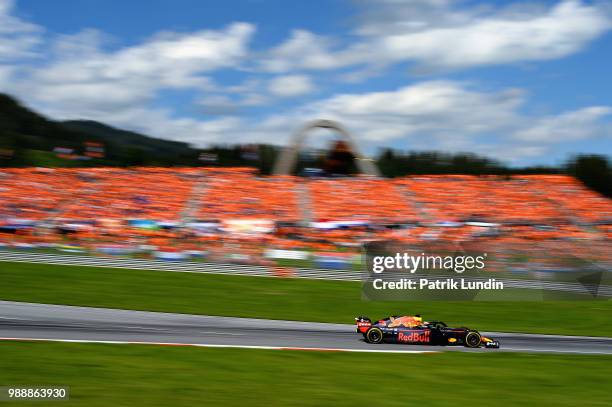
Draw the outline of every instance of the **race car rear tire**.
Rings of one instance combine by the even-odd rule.
[[[475,348],[479,347],[482,341],[481,336],[478,332],[472,331],[471,331],[466,334],[465,341],[465,345],[466,347]]]
[[[378,344],[382,342],[383,340],[383,333],[381,329],[375,327],[370,329],[369,329],[365,336],[368,343]]]

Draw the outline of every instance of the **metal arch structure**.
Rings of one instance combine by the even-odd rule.
[[[301,149],[307,133],[312,130],[318,128],[322,128],[334,130],[339,133],[347,144],[349,149],[355,157],[358,170],[364,174],[374,176],[380,176],[380,172],[372,160],[364,157],[359,151],[353,137],[340,123],[329,120],[316,120],[306,124],[295,133],[293,135],[288,146],[285,147],[275,165],[274,170],[274,175],[288,175],[296,165],[298,154]]]

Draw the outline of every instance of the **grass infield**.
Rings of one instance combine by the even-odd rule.
[[[195,348],[128,345],[0,342],[0,384],[5,385],[65,385],[71,387],[69,406],[122,406],[126,405],[173,406],[215,405],[232,406],[357,406],[365,404],[392,406],[420,405],[437,406],[460,405],[487,405],[495,402],[507,405],[609,406],[610,390],[601,380],[612,375],[612,356],[543,355],[510,353],[480,354],[452,352],[403,355]],[[19,401],[5,405],[33,406],[63,404]]]
[[[612,336],[612,326],[609,322],[612,309],[612,301],[534,302],[380,302],[363,301],[361,297],[361,283],[354,282],[214,275],[88,267],[0,262],[0,299],[4,300],[114,308],[229,316],[346,323],[352,323],[355,316],[366,315],[375,318],[394,314],[421,313],[425,318],[441,320],[453,325],[467,326],[484,331],[506,331],[601,336]]]

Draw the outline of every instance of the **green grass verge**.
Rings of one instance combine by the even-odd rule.
[[[392,406],[422,405],[435,406],[462,405],[487,405],[500,402],[504,405],[609,406],[610,390],[602,380],[612,374],[612,356],[589,356],[486,353],[480,354],[449,352],[434,354],[415,354],[395,355],[164,347],[132,345],[71,344],[1,342],[0,383],[4,385],[67,385],[71,387],[70,406],[184,406],[207,405],[240,406],[357,406],[361,405]],[[15,406],[42,405],[38,402],[17,402]]]
[[[352,282],[233,276],[85,267],[0,262],[0,299],[6,300],[172,312],[247,317],[349,323],[358,315],[367,315],[374,318],[395,314],[420,313],[427,318],[441,320],[454,325],[464,325],[485,331],[507,331],[612,336],[610,320],[612,301],[532,302],[374,302],[361,300],[361,283]]]

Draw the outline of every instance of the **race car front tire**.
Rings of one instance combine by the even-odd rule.
[[[478,332],[472,331],[471,331],[466,334],[465,341],[465,345],[466,347],[475,348],[479,347],[482,341],[481,336]]]
[[[383,333],[381,329],[375,327],[370,329],[369,329],[365,336],[368,343],[378,344],[382,342],[383,340]]]

